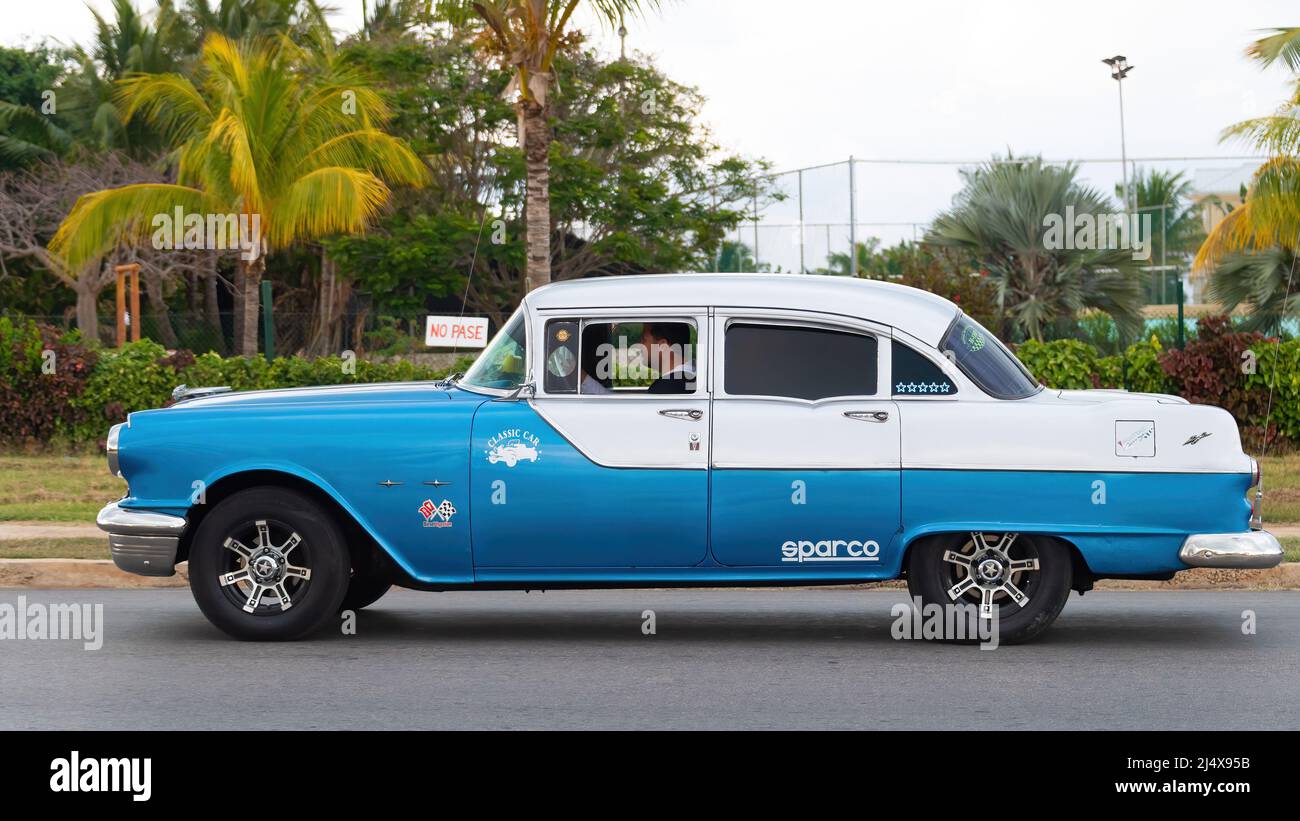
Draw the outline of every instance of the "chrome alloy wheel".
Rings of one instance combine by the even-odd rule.
[[[979,618],[992,618],[994,604],[1009,600],[1022,608],[1028,604],[1031,596],[1038,583],[1039,560],[1036,548],[1029,539],[1017,539],[1019,535],[1014,533],[993,534],[973,532],[959,550],[946,550],[942,557],[949,570],[947,594],[951,600],[957,601],[965,597],[979,602]]]
[[[259,519],[224,540],[223,546],[228,551],[219,580],[223,592],[230,601],[247,613],[258,615],[274,614],[277,605],[280,612],[290,609],[295,598],[301,599],[311,579],[309,551],[298,533],[280,523]],[[291,564],[291,555],[296,552],[303,565]],[[256,542],[250,548],[239,537]]]

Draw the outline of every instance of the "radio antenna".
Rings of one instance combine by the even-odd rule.
[[[485,203],[483,213],[477,235],[472,257],[467,274],[466,283],[462,298],[462,303],[458,317],[458,320],[463,320],[463,316],[466,309],[468,294],[477,259],[477,255],[481,241],[481,235],[486,223],[486,218],[488,214],[488,207]],[[453,345],[453,354],[457,353],[458,349],[458,343]]]

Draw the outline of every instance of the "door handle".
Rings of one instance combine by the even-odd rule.
[[[842,414],[848,418],[863,421],[882,423],[886,422],[889,417],[888,411],[846,411]]]
[[[668,417],[677,419],[697,421],[703,417],[703,411],[698,409],[666,409],[657,411],[659,414]]]

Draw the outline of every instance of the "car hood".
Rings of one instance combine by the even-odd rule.
[[[298,408],[304,409],[330,406],[412,402],[428,404],[448,401],[454,398],[486,398],[435,382],[375,383],[283,389],[226,392],[184,399],[162,411],[168,413],[203,411],[222,411],[283,409]]]

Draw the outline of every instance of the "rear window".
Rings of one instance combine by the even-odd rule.
[[[941,351],[953,360],[962,372],[988,394],[998,399],[1021,399],[1037,393],[1041,387],[1021,362],[994,335],[968,316],[960,313],[949,328],[940,344]]]
[[[875,395],[877,388],[877,339],[869,335],[806,327],[736,323],[726,328],[724,388],[729,395],[771,396],[815,400],[833,397]]]

